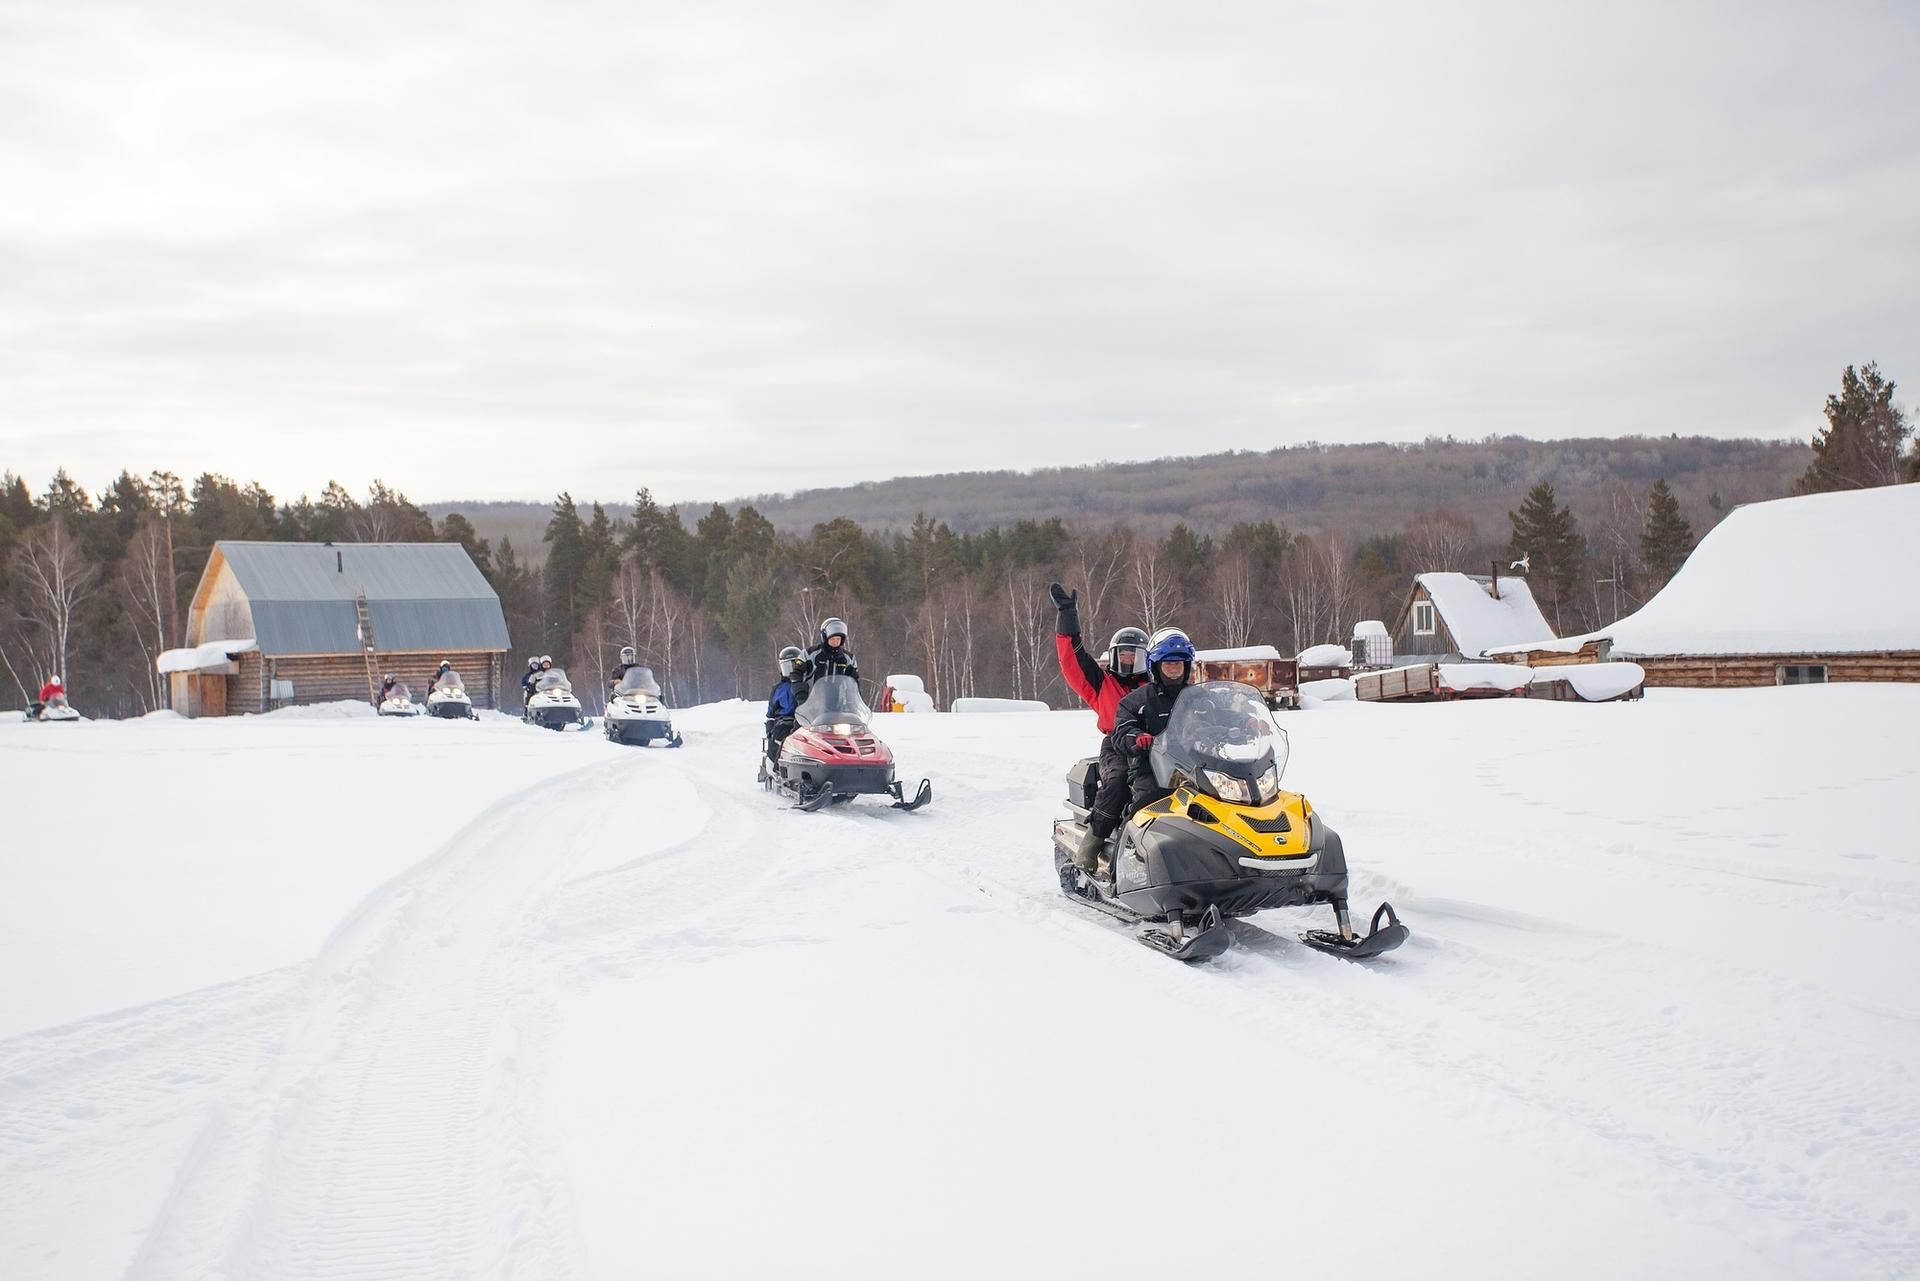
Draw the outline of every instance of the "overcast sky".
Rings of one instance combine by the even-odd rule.
[[[919,472],[1046,465],[1297,443],[1496,433],[1806,435],[1845,364],[1873,358],[1909,388],[1920,381],[1920,5],[1590,3],[1585,6],[1296,3],[605,4],[315,0],[0,0],[0,462],[39,486],[59,464],[96,489],[123,466],[260,479],[282,497],[379,476],[417,498],[626,497],[641,483],[672,499],[722,497]]]

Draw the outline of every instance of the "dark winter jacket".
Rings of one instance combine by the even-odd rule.
[[[823,641],[815,646],[806,654],[810,678],[817,679],[831,675],[847,675],[858,681],[859,673],[854,654],[844,641],[841,647],[834,649]]]
[[[1110,742],[1126,758],[1132,797],[1130,811],[1156,798],[1165,791],[1156,784],[1149,756],[1150,748],[1140,748],[1136,741],[1142,733],[1159,737],[1165,733],[1175,705],[1184,684],[1169,687],[1150,681],[1126,695],[1119,703]]]
[[[773,687],[767,704],[766,719],[770,722],[795,717],[800,699],[796,692],[795,683],[789,679],[783,679]]]
[[[1145,677],[1125,678],[1116,676],[1101,666],[1086,650],[1077,632],[1056,635],[1056,649],[1061,673],[1068,686],[1096,713],[1097,726],[1104,735],[1114,731],[1117,709],[1123,698],[1146,681]]]
[[[617,686],[628,670],[640,665],[638,664],[616,663],[609,673],[609,684]]]

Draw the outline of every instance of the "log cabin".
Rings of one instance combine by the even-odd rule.
[[[157,665],[168,677],[173,709],[189,716],[242,714],[301,704],[373,698],[382,675],[392,673],[408,684],[419,699],[443,658],[460,674],[476,708],[502,706],[508,636],[499,598],[459,543],[302,543],[223,541],[216,543],[190,606],[185,647],[162,654]]]
[[[1648,686],[1723,687],[1862,681],[1920,681],[1920,598],[1912,555],[1920,542],[1920,485],[1908,485],[1786,498],[1739,506],[1707,534],[1671,581],[1635,612],[1604,629],[1551,642],[1497,647],[1490,658],[1538,667],[1629,660],[1644,669]]]
[[[1392,628],[1392,651],[1395,663],[1478,661],[1493,647],[1554,638],[1554,632],[1538,608],[1525,578],[1475,575],[1453,572],[1418,573]]]

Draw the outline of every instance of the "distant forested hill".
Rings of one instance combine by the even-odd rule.
[[[1536,441],[1514,437],[1472,442],[1437,440],[1414,444],[1306,445],[1283,449],[1025,472],[999,471],[908,477],[847,487],[730,499],[728,507],[749,501],[782,532],[804,533],[817,524],[847,515],[871,531],[905,530],[921,512],[963,533],[1056,514],[1085,525],[1128,524],[1141,533],[1162,534],[1181,521],[1203,534],[1221,532],[1237,522],[1274,520],[1297,532],[1335,531],[1355,538],[1400,529],[1418,513],[1444,507],[1471,519],[1484,537],[1504,539],[1507,515],[1532,485],[1545,479],[1585,528],[1600,521],[1614,481],[1641,493],[1664,476],[1687,511],[1706,514],[1717,494],[1722,507],[1786,495],[1812,454],[1806,443],[1668,436]],[[537,562],[552,499],[525,503],[431,503],[426,507],[436,518],[456,509],[467,515],[480,535],[496,542],[503,536]],[[609,515],[625,518],[631,495],[576,495],[581,502],[608,500]],[[688,526],[710,505],[702,501],[681,506]]]

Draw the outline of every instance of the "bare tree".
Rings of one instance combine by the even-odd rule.
[[[1179,606],[1179,586],[1161,554],[1157,543],[1142,538],[1135,546],[1128,573],[1129,598],[1134,604],[1142,625],[1151,635]]]
[[[1235,548],[1219,555],[1214,562],[1212,581],[1216,611],[1217,641],[1221,646],[1231,648],[1249,645],[1252,640],[1254,609],[1254,590],[1251,558],[1242,550]]]
[[[1101,535],[1079,534],[1075,538],[1073,568],[1079,581],[1071,585],[1080,592],[1080,617],[1088,635],[1098,635],[1106,619],[1105,610],[1109,594],[1122,581],[1132,543],[1131,535],[1125,528],[1117,525]]]
[[[144,661],[149,710],[167,706],[167,686],[156,665],[159,654],[168,648],[169,630],[174,607],[173,579],[170,554],[170,535],[165,518],[151,515],[142,521],[121,563],[119,581],[129,605],[134,636]]]
[[[1336,535],[1327,533],[1315,538],[1300,537],[1295,544],[1296,555],[1289,557],[1284,575],[1282,592],[1292,633],[1291,643],[1295,652],[1319,643],[1343,638],[1343,626],[1351,612],[1358,585],[1348,558]]]
[[[1477,568],[1472,561],[1480,549],[1477,529],[1469,518],[1447,509],[1436,509],[1417,516],[1403,531],[1400,541],[1400,562],[1403,568],[1414,574],[1437,571],[1470,571]]]
[[[65,512],[56,511],[26,531],[14,556],[14,572],[21,597],[21,615],[41,636],[40,656],[48,673],[68,674],[68,657],[75,613],[97,586],[98,568],[87,560],[79,541],[68,531]]]

